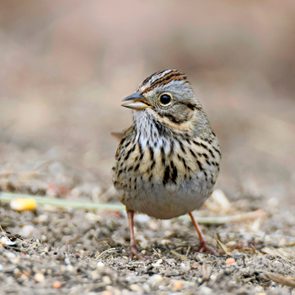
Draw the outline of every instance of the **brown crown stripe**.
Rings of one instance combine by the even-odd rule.
[[[156,87],[160,85],[165,85],[169,83],[173,80],[175,81],[186,80],[186,76],[183,74],[177,71],[173,71],[166,74],[166,75],[156,80],[147,88],[142,92],[145,93],[146,93],[150,91]],[[142,86],[144,86],[143,84]]]
[[[166,77],[171,75],[171,74],[173,75],[178,72],[174,70],[171,70],[163,76],[161,77],[156,79],[156,80],[151,83],[151,81],[149,81],[153,79],[153,77],[161,75],[164,72],[168,70],[164,70],[153,74],[143,81],[143,82],[140,87],[144,87],[144,86],[149,84],[150,82],[150,87],[159,81],[166,78]]]
[[[178,81],[185,80],[186,76],[173,75],[164,79],[160,79],[156,81],[149,87],[144,90],[143,93],[146,93],[152,90],[158,86],[160,85],[162,86],[167,84],[171,82],[172,81]]]
[[[149,86],[152,86],[168,79],[171,77],[177,77],[181,75],[184,75],[180,73],[180,72],[172,70],[173,71],[171,71],[167,73],[163,76],[159,78],[152,82],[153,83]],[[161,75],[159,74],[157,75],[153,75],[156,76]]]
[[[166,68],[165,70],[159,71],[154,73],[149,76],[141,83],[140,87],[141,87],[149,82],[152,78],[153,77],[156,75],[159,75],[168,70]],[[174,70],[171,70],[171,71],[166,74],[168,74],[172,72]]]

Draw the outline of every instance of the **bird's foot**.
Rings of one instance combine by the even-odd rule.
[[[197,252],[204,253],[206,253],[214,255],[218,255],[217,251],[213,248],[208,246],[206,242],[204,240],[202,243],[201,241],[199,248],[198,247]]]
[[[143,258],[143,257],[140,253],[136,245],[131,245],[130,248],[130,257],[131,259],[135,259],[142,260]]]

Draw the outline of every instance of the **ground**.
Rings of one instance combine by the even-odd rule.
[[[291,276],[295,274],[294,243],[294,228],[289,226],[295,222],[293,213],[282,214],[273,207],[265,211],[270,215],[257,222],[247,222],[247,225],[238,223],[219,226],[202,227],[210,244],[218,249],[218,256],[196,252],[198,244],[195,233],[188,219],[182,218],[165,221],[159,221],[141,216],[136,219],[137,235],[143,255],[142,260],[133,260],[129,258],[127,223],[124,216],[119,212],[99,212],[80,210],[39,209],[35,212],[18,213],[12,210],[5,204],[1,209],[2,238],[7,237],[11,243],[1,244],[0,272],[1,294],[32,294],[32,290],[38,294],[89,294],[99,292],[106,294],[167,294],[181,292],[188,294],[220,294],[291,294],[290,287],[280,285],[268,277],[269,272],[275,275]],[[243,208],[252,209],[259,208],[260,200],[243,200]],[[222,242],[224,248],[218,247],[217,239]],[[204,210],[204,215],[209,212]]]
[[[225,198],[220,204],[213,198],[196,216],[207,217],[243,215],[249,212],[256,212],[254,217],[220,224],[201,224],[202,228],[210,245],[217,250],[218,255],[197,252],[198,244],[197,236],[188,218],[184,217],[162,221],[153,219],[143,215],[136,215],[136,235],[143,256],[142,260],[132,260],[129,256],[129,236],[125,213],[120,210],[61,208],[40,204],[35,212],[19,212],[12,210],[8,202],[1,202],[0,282],[2,294],[75,294],[79,293],[90,294],[101,292],[105,294],[169,294],[174,293],[197,294],[293,294],[295,267],[295,222],[292,177],[292,154],[280,154],[274,144],[270,154],[261,152],[268,143],[268,136],[286,138],[284,149],[291,149],[293,142],[291,138],[274,132],[269,135],[261,130],[283,123],[269,113],[264,113],[264,121],[257,117],[249,123],[244,115],[248,107],[240,103],[241,112],[237,107],[234,119],[225,117],[230,104],[215,110],[214,93],[206,93],[212,99],[207,101],[209,111],[222,143],[224,156],[220,177],[216,189],[222,192]],[[10,137],[11,128],[1,134],[1,147],[2,159],[0,187],[2,191],[14,194],[23,193],[57,198],[70,202],[74,200],[85,200],[94,204],[117,202],[117,195],[111,184],[111,170],[116,143],[109,134],[111,128],[122,125],[112,121],[110,129],[107,119],[94,125],[85,136],[82,131],[89,122],[80,121],[82,125],[77,127],[78,135],[68,137],[63,142],[64,130],[78,118],[73,116],[72,121],[60,120],[56,133],[49,129],[47,133],[29,141],[24,136]],[[76,103],[85,107],[84,111],[91,122],[97,120],[93,116],[93,105],[89,101],[84,104],[78,98],[72,102],[69,117],[73,114]],[[130,123],[130,114],[120,110],[123,118],[126,126]],[[89,138],[94,139],[86,150],[82,143]],[[46,147],[52,138],[55,147]],[[248,142],[242,145],[238,142],[244,139]],[[280,155],[286,162],[277,161]],[[106,134],[95,140],[97,134]]]

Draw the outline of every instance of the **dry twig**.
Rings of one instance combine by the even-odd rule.
[[[288,276],[284,276],[276,273],[266,272],[264,272],[263,275],[264,278],[271,280],[279,284],[287,286],[294,288],[295,288],[295,277]]]
[[[76,208],[83,209],[102,210],[125,211],[125,207],[119,203],[100,203],[87,200],[80,199],[76,200],[72,199],[71,200],[67,199],[57,198],[42,196],[38,196],[26,194],[14,193],[0,192],[0,201],[9,202],[16,198],[30,198],[35,200],[38,205],[49,205],[64,208]],[[266,217],[266,212],[260,209],[255,211],[243,213],[233,215],[219,216],[212,216],[206,217],[200,216],[196,216],[196,218],[200,224],[215,225],[219,225],[231,223],[235,223],[248,221]]]

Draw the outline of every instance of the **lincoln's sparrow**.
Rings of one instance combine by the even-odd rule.
[[[198,234],[200,242],[200,251],[207,250],[206,244],[201,231],[191,212],[202,205],[211,193],[218,174],[221,155],[219,145],[216,137],[210,126],[208,119],[201,105],[185,75],[176,70],[169,69],[155,73],[145,79],[136,92],[124,99],[122,105],[133,110],[133,124],[123,134],[116,153],[116,164],[114,168],[114,184],[116,188],[122,195],[121,202],[125,204],[128,216],[130,233],[131,255],[138,255],[134,233],[134,212],[141,212],[160,219],[168,219],[188,213]]]

